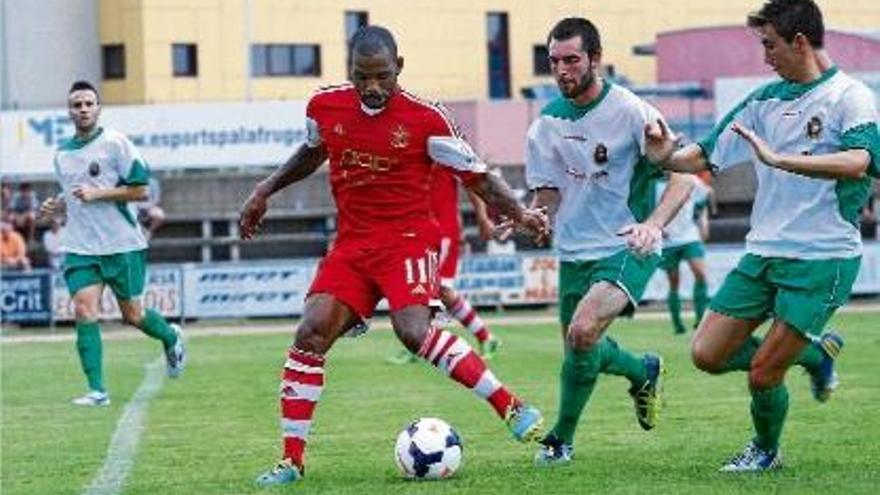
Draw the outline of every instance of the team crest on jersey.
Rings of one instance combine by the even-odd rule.
[[[391,133],[391,139],[390,143],[392,148],[398,148],[396,149],[406,148],[409,143],[409,133],[402,125],[398,124],[398,125]]]
[[[603,143],[599,143],[595,148],[594,153],[594,161],[597,165],[601,165],[605,164],[608,160],[608,152],[607,148]]]
[[[88,169],[89,175],[93,177],[97,177],[99,175],[101,171],[99,163],[97,161],[93,161],[89,164]]]
[[[343,127],[341,123],[336,123],[332,129],[333,133],[339,136],[341,136],[345,134],[344,128]]]
[[[819,138],[821,134],[823,129],[823,125],[821,120],[818,116],[814,116],[809,119],[806,128],[806,134],[809,139],[815,140]]]

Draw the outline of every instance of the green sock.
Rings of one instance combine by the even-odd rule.
[[[761,339],[755,336],[751,336],[727,361],[717,373],[725,373],[731,371],[747,371],[750,369],[751,361],[762,341]]]
[[[667,303],[674,328],[675,333],[685,333],[686,329],[681,317],[681,302],[679,294],[673,291],[670,291],[667,298]]]
[[[89,389],[97,391],[104,392],[102,369],[102,344],[99,323],[92,321],[77,321],[75,325],[77,336],[76,346],[79,356],[82,369],[87,378]]]
[[[693,300],[696,317],[696,324],[698,325],[701,320],[706,308],[707,308],[709,301],[707,282],[698,280],[694,282],[693,289]]]
[[[759,391],[752,391],[751,413],[756,435],[753,441],[761,449],[774,451],[778,449],[779,442],[788,408],[788,392],[784,384],[780,384],[770,389]]]
[[[177,335],[164,318],[156,311],[152,309],[146,309],[145,314],[140,328],[145,334],[162,342],[166,350],[175,344],[177,340]]]
[[[560,401],[557,422],[550,433],[566,443],[573,444],[574,434],[581,414],[594,388],[599,372],[599,351],[597,346],[588,351],[579,351],[566,348],[560,375]]]
[[[604,335],[596,345],[596,347],[600,352],[600,369],[603,373],[626,377],[630,381],[632,385],[637,387],[642,385],[647,379],[647,372],[643,357],[634,354],[620,347],[615,340]]]
[[[795,364],[801,365],[809,371],[814,370],[821,365],[825,358],[825,354],[818,345],[809,342],[803,349],[796,359]]]

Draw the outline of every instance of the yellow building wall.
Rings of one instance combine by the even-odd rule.
[[[544,1],[506,0],[101,0],[101,43],[126,43],[126,80],[103,82],[105,102],[142,103],[279,99],[303,99],[317,86],[345,80],[345,11],[367,11],[370,23],[388,26],[395,34],[406,65],[400,82],[409,89],[440,100],[488,98],[487,12],[508,13],[512,95],[517,98],[521,87],[551,80],[532,75],[532,52],[534,44],[543,44],[551,25],[564,16],[586,16],[599,26],[604,48],[603,61],[640,84],[655,81],[655,59],[631,55],[633,45],[653,43],[657,32],[688,28],[744,23],[746,13],[760,6],[762,0],[725,0],[721,2],[698,0],[626,0],[600,1],[548,0]],[[250,78],[247,57],[249,43],[297,43],[321,45],[321,77],[272,77]],[[880,3],[875,0],[820,0],[827,27],[838,29],[876,29],[880,24]],[[172,77],[171,43],[195,43],[198,47],[198,78]]]

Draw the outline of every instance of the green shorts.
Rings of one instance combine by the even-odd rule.
[[[632,315],[661,257],[656,254],[645,257],[639,257],[626,248],[610,256],[596,260],[580,261],[564,261],[560,262],[559,281],[560,321],[564,327],[568,326],[573,316],[578,303],[588,291],[590,287],[600,281],[610,282],[625,291],[631,302],[622,314]]]
[[[658,267],[666,271],[672,271],[676,270],[681,262],[686,260],[704,258],[705,256],[705,249],[702,241],[695,241],[689,243],[673,247],[665,248],[662,251],[662,258]]]
[[[65,256],[63,271],[64,278],[71,296],[84,287],[101,284],[107,284],[119,300],[127,301],[140,296],[144,290],[146,274],[146,250],[141,250],[108,255],[84,255],[69,253]]]
[[[860,257],[843,259],[803,260],[745,254],[735,269],[729,273],[710,303],[710,310],[735,318],[755,320],[763,320],[772,317],[785,321],[806,336],[819,336],[835,310],[847,301],[859,270]]]

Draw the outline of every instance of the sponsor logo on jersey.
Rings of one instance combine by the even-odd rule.
[[[397,159],[360,151],[349,148],[343,150],[340,161],[342,169],[353,168],[362,168],[367,169],[373,172],[389,172],[393,166],[397,164]]]
[[[563,139],[576,141],[580,142],[584,142],[588,141],[586,136],[578,135],[565,135],[564,134]]]
[[[603,143],[599,143],[595,148],[594,153],[594,161],[597,165],[601,165],[605,164],[608,160],[608,152],[607,148]]]
[[[821,135],[823,129],[823,125],[821,119],[817,116],[813,116],[808,120],[806,127],[806,134],[808,138],[814,140],[818,139]]]
[[[98,177],[96,176],[100,175],[101,169],[99,164],[97,161],[93,161],[89,164],[88,169],[89,175],[93,177]]]
[[[401,124],[397,124],[399,125],[391,132],[391,139],[390,143],[392,148],[399,149],[408,147],[409,141],[409,133]]]
[[[414,288],[411,290],[412,295],[423,295],[427,293],[426,289],[425,288],[422,284],[419,284]]]
[[[797,118],[803,113],[799,110],[787,110],[789,111],[784,111],[781,115],[782,118]]]
[[[341,123],[336,123],[332,129],[333,133],[339,136],[343,136],[345,133],[344,129]]]

